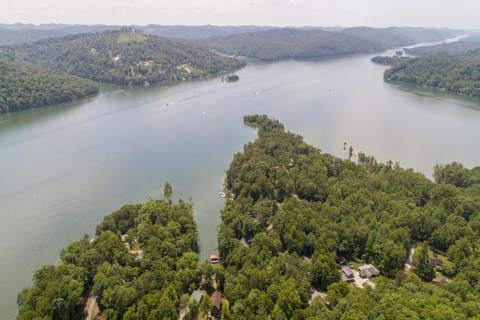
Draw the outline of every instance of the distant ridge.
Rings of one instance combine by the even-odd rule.
[[[44,67],[51,70],[64,72],[95,81],[123,85],[141,85],[158,82],[167,83],[188,79],[206,77],[230,72],[244,66],[244,62],[216,53],[204,46],[190,41],[169,39],[135,32],[128,28],[121,31],[108,31],[100,33],[93,33],[70,35],[38,41],[33,43],[2,48],[1,53],[5,59],[24,61]]]

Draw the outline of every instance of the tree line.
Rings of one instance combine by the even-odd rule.
[[[50,105],[69,102],[93,95],[97,94],[99,90],[98,85],[88,80],[62,73],[54,72],[21,62],[6,62],[0,60],[0,113],[11,112]]]
[[[450,93],[480,98],[480,49],[477,49],[459,54],[451,54],[443,53],[406,60],[401,60],[385,71],[384,78],[386,81],[401,82],[440,89]]]

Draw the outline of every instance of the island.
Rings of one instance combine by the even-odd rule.
[[[240,79],[238,75],[234,74],[232,75],[228,75],[224,77],[222,77],[222,81],[229,83],[232,82],[236,82],[240,80],[238,79]]]
[[[244,123],[257,131],[257,138],[244,146],[243,151],[234,155],[225,177],[225,202],[218,234],[218,253],[213,264],[199,261],[198,235],[191,203],[171,201],[172,189],[170,184],[165,184],[165,199],[126,206],[104,218],[93,237],[86,236],[63,249],[59,265],[42,267],[34,274],[32,287],[23,290],[18,297],[20,319],[83,319],[86,314],[113,320],[164,319],[257,319],[444,319],[468,319],[476,316],[480,306],[478,270],[480,239],[480,167],[468,169],[458,162],[434,167],[434,181],[390,161],[383,163],[361,152],[349,152],[345,159],[330,155],[306,143],[301,136],[285,130],[284,124],[265,115],[253,115],[244,117]]]

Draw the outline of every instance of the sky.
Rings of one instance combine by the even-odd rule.
[[[480,28],[480,0],[313,0],[0,0],[0,23],[14,23],[18,22],[39,24],[44,23],[136,25],[155,24],[169,25],[173,24],[196,25],[210,24],[215,25],[257,25],[280,26],[357,26],[361,25],[378,27],[387,26],[421,26],[463,28]]]

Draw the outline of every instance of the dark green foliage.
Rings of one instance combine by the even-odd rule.
[[[378,64],[391,66],[406,60],[411,59],[406,57],[392,56],[376,56],[372,58],[371,61]]]
[[[95,295],[103,315],[108,319],[177,319],[181,296],[186,293],[190,293],[199,285],[201,276],[198,261],[197,232],[191,205],[180,200],[177,204],[167,201],[152,201],[140,205],[128,205],[108,216],[104,220],[97,228],[97,236],[93,242],[86,237],[69,245],[61,254],[62,262],[57,266],[44,266],[35,273],[32,287],[24,290],[18,295],[19,313],[18,319],[84,319],[83,311],[87,296],[91,294]],[[126,235],[125,244],[121,239],[121,235]]]
[[[170,199],[173,193],[173,189],[171,184],[168,182],[166,182],[164,186],[164,195],[166,199]]]
[[[480,97],[480,49],[457,55],[441,54],[406,60],[396,64],[391,68],[385,71],[384,77],[385,81],[402,82],[445,90],[446,92],[474,97]]]
[[[229,75],[225,77],[225,81],[228,82],[236,82],[240,79],[239,76],[234,74],[235,75]]]
[[[37,108],[49,105],[64,103],[90,96],[98,93],[99,87],[94,83],[87,80],[65,74],[50,71],[24,63],[16,62],[15,63],[0,61],[0,113],[19,111],[31,108]]]
[[[7,58],[26,61],[53,70],[61,71],[96,81],[124,85],[141,85],[158,82],[171,82],[202,77],[206,77],[222,73],[226,73],[244,66],[244,62],[217,54],[213,52],[204,46],[183,40],[175,40],[146,35],[128,30],[71,35],[39,41],[35,43],[3,48],[2,55]]]
[[[480,222],[479,167],[469,170],[458,164],[436,167],[437,184],[422,175],[389,162],[385,164],[379,163],[373,158],[360,153],[357,163],[336,158],[304,143],[302,137],[285,131],[282,124],[263,115],[243,117],[245,124],[258,129],[258,138],[245,146],[243,152],[236,154],[227,172],[225,184],[234,197],[225,204],[219,229],[219,248],[225,270],[225,295],[230,304],[229,314],[232,319],[397,319],[469,319],[480,312],[480,278],[476,274],[480,262],[479,239]],[[359,289],[338,281],[340,265],[342,259],[373,263],[384,275],[376,279],[376,289]],[[452,260],[444,265],[444,274],[453,277],[448,284],[436,285],[430,282],[435,275],[426,246],[419,246],[414,257],[414,270],[404,274],[404,269],[410,249],[419,241],[428,241],[434,248],[447,253]],[[326,291],[326,298],[316,300],[309,306],[310,295],[313,289]]]
[[[30,289],[24,289],[19,295],[17,300],[20,307],[18,319],[52,319],[56,320],[83,319],[84,296],[85,286],[88,278],[86,270],[84,268],[70,264],[63,264],[59,266],[44,266],[37,270],[33,278],[33,287]]]
[[[415,248],[415,253],[413,261],[414,269],[415,273],[424,281],[431,281],[435,277],[435,273],[434,266],[429,257],[429,249],[427,245],[423,244]]]

